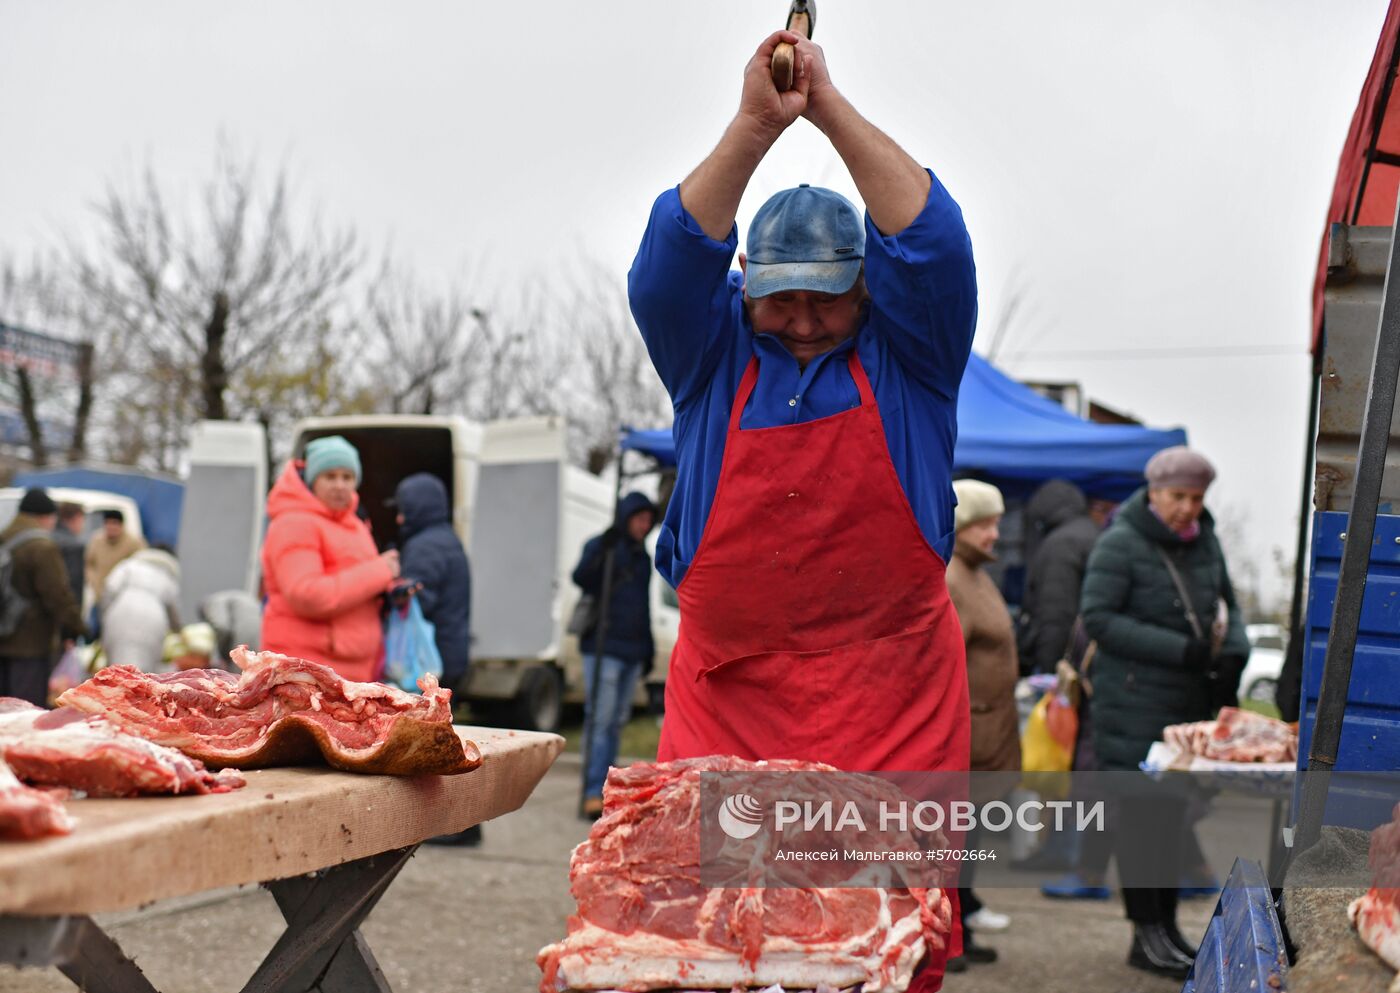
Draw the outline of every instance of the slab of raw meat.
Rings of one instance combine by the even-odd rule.
[[[1368,861],[1373,875],[1373,886],[1368,892],[1350,904],[1348,914],[1362,941],[1393,968],[1400,970],[1400,803],[1392,811],[1392,821],[1377,828],[1372,833]],[[1390,989],[1400,988],[1400,974]]]
[[[20,782],[4,761],[0,759],[0,840],[24,840],[72,832],[74,823],[63,807],[64,791],[35,789]]]
[[[1216,722],[1212,720],[1195,722],[1169,726],[1163,730],[1163,739],[1166,743],[1175,747],[1185,755],[1203,755],[1211,736],[1215,729]]]
[[[1297,732],[1285,722],[1234,707],[1223,707],[1219,712],[1203,756],[1212,759],[1241,762],[1281,762],[1294,760],[1297,756]]]
[[[0,755],[17,777],[30,784],[59,786],[82,791],[93,796],[118,797],[145,794],[195,794],[227,792],[245,785],[244,777],[234,769],[212,774],[202,763],[175,750],[123,732],[106,719],[65,707],[52,712],[12,698],[0,698]]]
[[[1185,754],[1221,761],[1248,763],[1271,763],[1294,761],[1297,757],[1297,731],[1288,724],[1253,712],[1231,707],[1223,707],[1214,721],[1204,721],[1168,726],[1163,730],[1163,741]]]
[[[421,696],[381,684],[346,681],[326,665],[271,653],[254,653],[241,646],[231,656],[243,671],[238,676],[222,670],[202,669],[151,675],[129,666],[111,666],[59,697],[59,703],[109,718],[124,730],[178,750],[213,767],[257,768],[322,762],[347,771],[404,775],[462,773],[477,767],[481,760],[477,747],[459,738],[451,723],[450,691],[440,688],[432,675],[420,680]]]
[[[798,887],[706,888],[700,877],[701,774],[708,772],[815,772],[829,778],[832,767],[800,762],[753,763],[733,758],[712,757],[610,770],[604,791],[605,811],[571,858],[571,890],[579,909],[569,920],[567,938],[540,951],[541,993],[575,990],[746,989],[780,984],[787,989],[862,986],[865,993],[903,991],[926,953],[942,953],[952,928],[949,898],[938,888]]]

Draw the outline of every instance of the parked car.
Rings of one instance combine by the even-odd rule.
[[[1283,628],[1277,624],[1252,624],[1247,626],[1247,634],[1252,647],[1249,660],[1241,675],[1237,693],[1242,701],[1249,700],[1274,705],[1277,687],[1285,656],[1285,643]]]

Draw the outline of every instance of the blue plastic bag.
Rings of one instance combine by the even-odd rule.
[[[411,598],[405,606],[391,608],[386,622],[385,639],[385,660],[383,681],[411,692],[418,692],[418,680],[427,673],[441,679],[442,661],[436,645],[434,625],[425,619],[416,598]]]

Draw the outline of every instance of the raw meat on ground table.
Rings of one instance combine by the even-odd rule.
[[[832,788],[834,768],[813,763],[780,761],[755,763],[725,756],[611,769],[606,784],[604,814],[571,857],[570,880],[579,911],[569,919],[567,937],[539,952],[543,993],[568,990],[746,989],[780,984],[790,990],[863,985],[865,993],[904,991],[927,952],[942,956],[951,930],[951,907],[940,888],[882,888],[866,885],[807,888],[792,886],[708,888],[701,882],[701,774],[708,772],[760,772],[809,773],[808,796]],[[831,883],[848,881],[862,870],[828,862]],[[751,871],[763,854],[735,855],[737,874]],[[889,784],[871,777],[842,776],[840,783],[868,782],[873,790],[893,790]]]
[[[1373,876],[1373,886],[1366,894],[1352,902],[1348,909],[1348,915],[1363,942],[1393,968],[1400,970],[1400,803],[1392,811],[1392,821],[1377,828],[1372,833],[1368,860]],[[1400,974],[1390,989],[1400,989]]]

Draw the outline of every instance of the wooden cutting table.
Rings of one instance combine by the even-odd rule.
[[[272,893],[288,926],[245,987],[245,993],[387,993],[389,988],[358,928],[411,855],[425,838],[454,832],[520,808],[562,750],[564,740],[553,734],[461,726],[457,731],[479,745],[483,760],[480,768],[460,776],[365,776],[307,767],[249,771],[247,787],[224,795],[71,800],[67,807],[79,822],[72,835],[35,841],[0,843],[0,962],[19,966],[56,967],[82,989],[96,993],[156,993],[143,973],[89,916],[217,888],[260,883]]]

